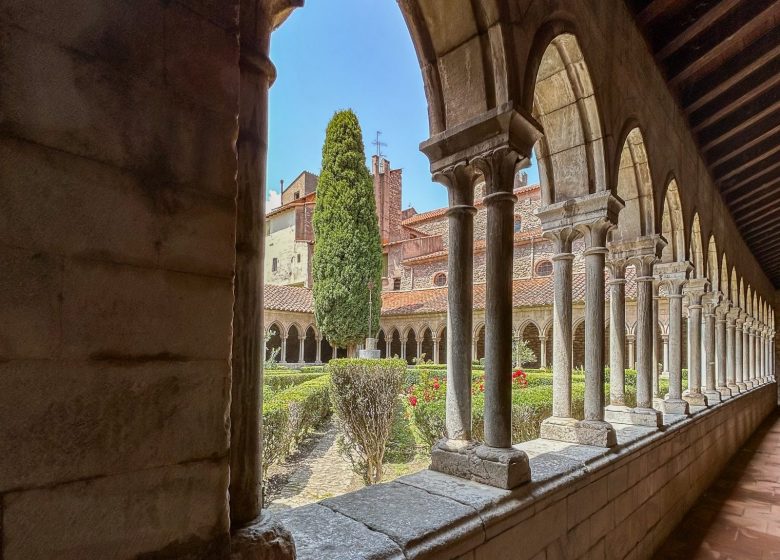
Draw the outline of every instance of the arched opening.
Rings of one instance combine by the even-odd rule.
[[[300,343],[299,332],[297,326],[291,325],[288,330],[286,344],[285,361],[288,363],[298,363],[300,360]]]
[[[615,242],[623,242],[635,240],[641,237],[653,234],[655,230],[652,182],[647,155],[642,134],[639,128],[635,127],[627,135],[622,149],[618,169],[616,193],[623,201],[625,205],[621,211],[618,223],[618,227],[611,232],[611,239]]]
[[[384,330],[380,330],[378,335],[377,342],[377,348],[380,352],[380,358],[387,358],[387,342]]]
[[[537,263],[535,269],[535,275],[543,277],[552,275],[553,270],[553,266],[551,261],[547,260],[542,260]]]
[[[279,353],[281,350],[281,328],[277,323],[273,323],[268,329],[269,336],[266,345],[265,360],[267,361],[273,359],[278,362],[280,358]]]
[[[521,334],[521,339],[525,341],[529,348],[533,351],[535,358],[533,361],[526,363],[523,367],[535,369],[540,367],[541,359],[541,341],[538,327],[532,322],[526,325]]]
[[[475,340],[475,354],[473,359],[478,361],[485,358],[485,328],[483,324],[478,328]]]
[[[399,332],[397,329],[393,329],[391,338],[390,343],[390,357],[395,358],[400,358],[402,353],[402,347]]]
[[[714,235],[711,235],[709,240],[707,254],[707,276],[710,282],[712,291],[715,292],[720,291],[721,287],[720,278],[720,269],[718,259],[718,250]]]
[[[316,363],[316,358],[317,342],[315,330],[312,326],[309,326],[306,332],[304,343],[304,352],[303,361],[306,363]]]
[[[421,353],[420,360],[424,360],[429,361],[433,360],[434,354],[433,341],[433,337],[432,332],[430,328],[426,328],[423,332],[421,343]]]
[[[447,364],[447,331],[446,327],[441,329],[439,336],[439,363],[443,364]]]
[[[535,86],[533,90],[532,113],[543,128],[544,136],[534,147],[539,166],[543,206],[607,189],[604,174],[604,152],[602,128],[598,117],[599,113],[588,68],[576,37],[567,32],[553,38],[547,45],[538,63],[532,60],[528,71],[535,71]]]
[[[446,286],[447,281],[447,277],[445,272],[439,272],[433,275],[433,285],[437,287],[441,287]]]
[[[661,261],[665,263],[670,262],[681,262],[686,260],[684,227],[682,211],[676,179],[672,179],[668,184],[665,197],[661,223],[662,236],[666,239],[667,243],[663,250],[662,254]]]
[[[328,363],[334,356],[334,352],[332,347],[326,337],[321,340],[321,353],[320,357],[322,363]]]
[[[408,364],[413,364],[418,356],[417,337],[414,330],[410,328],[406,334],[406,343],[405,347],[406,353],[406,360]]]
[[[573,362],[573,368],[584,368],[585,362],[585,324],[582,320],[576,327],[573,332],[572,356]]]

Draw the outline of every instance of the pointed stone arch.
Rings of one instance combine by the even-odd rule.
[[[528,65],[526,81],[532,76],[533,87],[525,89],[532,92],[532,98],[525,101],[527,107],[543,128],[544,136],[535,146],[542,190],[542,204],[546,205],[601,191],[607,190],[605,171],[605,152],[600,114],[588,66],[578,40],[565,23],[551,22],[537,32]]]
[[[706,256],[706,275],[710,283],[712,292],[721,291],[720,274],[720,266],[718,260],[718,250],[715,238],[713,233],[709,238]]]
[[[698,213],[695,213],[692,222],[691,230],[690,251],[691,258],[694,268],[696,278],[702,279],[707,277],[707,272],[705,266],[705,259],[700,221]]]
[[[655,234],[655,218],[652,176],[650,170],[647,153],[642,133],[638,126],[633,126],[626,134],[618,160],[616,184],[613,192],[626,204],[620,212],[619,226],[611,232],[611,240],[617,242],[634,240],[644,236]]]
[[[665,193],[661,221],[661,234],[666,239],[667,243],[663,250],[661,260],[663,262],[682,262],[686,260],[687,256],[685,248],[685,235],[683,215],[680,199],[678,187],[676,179],[672,178],[668,182]]]

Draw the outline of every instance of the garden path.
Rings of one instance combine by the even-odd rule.
[[[272,511],[277,511],[308,504],[333,496],[342,494],[362,486],[362,481],[353,473],[350,463],[339,455],[336,439],[339,432],[334,423],[331,422],[310,452],[293,465],[293,469],[286,484],[281,489],[280,496],[273,500],[268,508]]]

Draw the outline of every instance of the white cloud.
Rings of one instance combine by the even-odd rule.
[[[281,192],[274,190],[270,190],[268,194],[267,210],[272,210],[281,206]]]

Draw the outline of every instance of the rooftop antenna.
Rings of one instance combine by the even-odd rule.
[[[376,146],[376,155],[380,158],[384,156],[381,151],[382,146],[387,146],[387,144],[386,143],[381,141],[380,139],[381,131],[377,131],[376,134],[376,140],[371,143]]]

